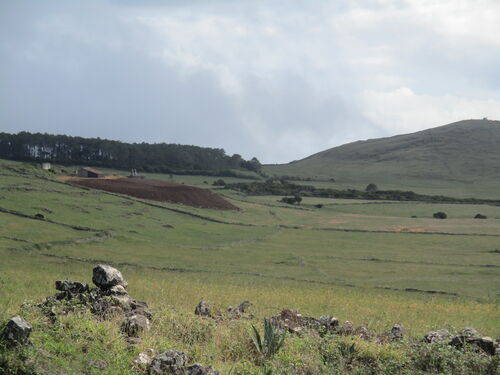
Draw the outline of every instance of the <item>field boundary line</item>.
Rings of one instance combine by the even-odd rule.
[[[469,236],[496,237],[500,237],[500,234],[476,233],[464,233],[442,232],[433,231],[423,232],[401,231],[379,230],[366,230],[362,229],[342,228],[309,228],[310,230],[323,231],[349,232],[372,233],[378,233],[401,234],[426,235],[436,235],[459,236]],[[306,228],[292,227],[288,227],[288,229],[304,229]]]
[[[47,218],[43,218],[32,215],[26,214],[18,211],[12,210],[7,209],[0,207],[0,212],[17,216],[24,218],[40,221],[63,226],[76,230],[81,231],[85,231],[99,233],[108,233],[103,230],[86,227],[55,221]]]
[[[463,295],[456,293],[437,290],[424,290],[416,288],[398,288],[379,286],[361,286],[343,282],[326,281],[295,278],[290,276],[278,276],[264,273],[237,271],[227,272],[216,270],[189,269],[178,267],[160,267],[143,265],[127,262],[118,262],[110,260],[78,257],[69,256],[50,253],[37,252],[36,254],[42,256],[56,258],[65,260],[96,264],[107,264],[118,267],[124,266],[129,267],[147,269],[164,272],[193,273],[218,274],[223,274],[232,276],[236,276],[240,275],[267,278],[279,280],[285,280],[323,285],[331,285],[343,287],[358,288],[373,289],[403,292],[407,292],[429,294],[436,294],[445,295],[451,297],[464,298],[478,300],[478,298],[473,296]],[[19,248],[11,248],[5,250],[14,251],[24,251]]]

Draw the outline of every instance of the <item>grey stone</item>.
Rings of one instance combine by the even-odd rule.
[[[354,326],[352,322],[350,321],[346,321],[339,327],[338,332],[339,334],[344,335],[351,335],[354,331]]]
[[[124,287],[121,285],[116,285],[112,287],[111,287],[109,291],[111,295],[126,295],[128,294]]]
[[[151,364],[152,360],[153,360],[150,355],[146,352],[141,352],[133,359],[134,364],[141,366],[141,367],[145,367]]]
[[[459,348],[467,344],[473,345],[481,349],[487,353],[491,355],[495,355],[496,351],[496,345],[495,341],[491,338],[486,336],[482,336],[475,328],[467,327],[458,332],[460,333],[453,337],[450,342],[450,345]]]
[[[103,290],[108,290],[114,286],[119,285],[125,288],[129,285],[127,283],[124,279],[120,271],[108,265],[98,264],[93,270],[93,276],[92,280],[96,286]]]
[[[368,329],[366,326],[361,325],[354,330],[353,335],[357,336],[365,340],[369,340],[372,338],[372,334]]]
[[[121,331],[130,337],[138,337],[141,333],[150,329],[150,323],[148,318],[143,315],[135,314],[125,318],[122,323],[121,327]]]
[[[211,366],[203,366],[200,364],[193,364],[187,368],[187,374],[190,375],[219,375],[218,371],[213,370]]]
[[[336,317],[330,316],[322,316],[319,318],[319,322],[328,330],[332,330],[339,326],[339,321]]]
[[[3,335],[4,339],[9,346],[21,345],[25,345],[29,344],[29,337],[32,331],[32,327],[29,323],[19,316],[15,316],[9,320],[4,330]]]
[[[440,342],[449,339],[451,336],[450,332],[446,329],[438,329],[440,330],[431,331],[427,333],[424,337],[424,341],[428,343]]]
[[[207,301],[200,301],[198,305],[196,306],[195,310],[195,314],[199,316],[210,317],[211,315],[211,308]]]
[[[64,292],[77,293],[82,293],[89,292],[89,288],[88,284],[81,282],[66,280],[57,280],[55,283],[55,288],[60,291]]]
[[[406,333],[406,330],[402,324],[395,324],[391,329],[391,335],[392,339],[396,340],[398,339],[402,339]]]
[[[175,350],[168,350],[154,357],[148,369],[149,375],[186,375],[187,373],[186,364],[187,360],[186,355],[182,352]]]

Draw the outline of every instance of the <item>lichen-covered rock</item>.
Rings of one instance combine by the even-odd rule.
[[[108,290],[116,285],[120,285],[125,289],[128,285],[124,279],[120,271],[108,265],[98,264],[93,270],[93,276],[92,280],[96,286],[103,290]]]
[[[126,317],[123,321],[121,327],[121,331],[125,334],[130,337],[138,337],[141,333],[150,329],[150,323],[148,318],[143,315],[138,314],[134,314]]]
[[[112,295],[126,295],[128,294],[125,288],[121,285],[115,285],[109,289],[109,293]]]
[[[403,338],[406,333],[406,331],[405,327],[401,324],[395,324],[391,329],[391,338],[394,340],[398,340]]]
[[[337,333],[341,335],[352,335],[354,331],[354,326],[352,322],[350,321],[346,321],[338,328]]]
[[[206,366],[206,367],[199,364],[193,364],[187,368],[187,374],[190,375],[219,375],[218,371],[213,370],[211,366]]]
[[[475,346],[481,349],[487,353],[491,355],[495,355],[496,351],[496,346],[494,341],[491,337],[483,336],[474,328],[466,327],[459,332],[459,334],[453,337],[450,342],[450,345],[459,348],[466,344],[470,344]]]
[[[321,316],[319,319],[319,321],[328,331],[336,329],[339,325],[339,321],[336,317],[330,316]]]
[[[319,319],[311,317],[305,317],[296,310],[284,309],[286,310],[281,311],[279,315],[274,316],[270,318],[271,322],[283,330],[287,330],[292,333],[299,333],[305,330],[312,331],[320,335],[329,332],[334,332],[336,327],[338,326],[338,319],[328,316],[324,316]]]
[[[357,336],[365,340],[370,340],[372,337],[373,336],[366,326],[361,325],[354,330],[353,333],[354,336]]]
[[[89,292],[89,288],[88,284],[81,282],[66,280],[57,280],[55,283],[55,288],[60,291],[65,292],[73,293],[75,294],[80,293],[84,293]]]
[[[446,329],[438,329],[440,330],[431,331],[427,333],[424,337],[424,341],[428,343],[440,342],[449,339],[451,336],[450,332]]]
[[[187,359],[185,353],[175,350],[168,350],[154,357],[148,369],[149,375],[185,375],[187,371],[186,366]]]
[[[9,320],[3,332],[3,338],[8,346],[25,345],[29,344],[29,337],[32,331],[32,327],[29,323],[19,316],[15,316]]]
[[[247,314],[247,310],[252,304],[248,301],[244,301],[235,307],[228,307],[228,313],[231,315],[235,317],[245,317]]]
[[[195,310],[195,314],[199,316],[208,317],[212,316],[211,315],[211,308],[207,301],[200,301],[198,305],[196,306]]]
[[[156,352],[154,349],[148,349],[142,352],[141,352],[134,358],[133,362],[140,367],[146,368],[146,367],[150,365]]]

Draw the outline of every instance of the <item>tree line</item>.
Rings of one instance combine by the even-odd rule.
[[[232,169],[238,169],[259,172],[262,166],[256,157],[247,161],[237,154],[230,156],[225,153],[224,149],[175,144],[159,143],[152,144],[144,143],[128,143],[97,138],[88,138],[37,133],[21,132],[16,134],[0,133],[0,158],[21,161],[29,161],[50,162],[64,164],[76,164],[123,169],[135,168],[146,172],[185,173],[206,171],[213,175],[215,171],[227,172]]]

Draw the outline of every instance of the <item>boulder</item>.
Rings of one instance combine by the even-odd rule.
[[[439,342],[449,339],[451,336],[450,332],[446,329],[438,329],[440,330],[431,331],[427,333],[424,337],[424,342],[430,343]]]
[[[466,344],[473,345],[481,349],[487,353],[491,355],[495,355],[496,351],[496,345],[493,339],[486,336],[482,336],[475,328],[467,327],[460,331],[458,335],[455,336],[451,339],[450,344],[451,345],[458,348],[462,347]]]
[[[337,329],[335,328],[339,326],[339,321],[336,317],[330,316],[322,316],[319,318],[319,322],[328,330],[332,330]]]
[[[337,333],[341,335],[352,335],[354,331],[354,326],[352,322],[350,321],[346,321],[338,328]]]
[[[372,337],[372,333],[368,330],[369,329],[365,326],[362,325],[358,327],[353,331],[353,335],[357,336],[365,340],[370,340]]]
[[[332,331],[333,332],[338,325],[338,319],[330,316],[324,316],[319,319],[302,316],[298,311],[286,309],[281,311],[279,315],[274,316],[270,318],[271,322],[283,330],[287,330],[292,333],[299,333],[306,329],[311,330],[317,333],[321,334]]]
[[[403,325],[401,324],[395,324],[391,329],[391,338],[394,340],[398,340],[403,338],[406,333],[406,331]]]
[[[206,302],[204,301],[200,301],[198,305],[196,306],[195,310],[195,314],[199,316],[208,317],[212,316],[211,315],[211,309],[210,305]]]
[[[125,334],[130,337],[137,337],[143,332],[150,329],[150,323],[148,318],[143,315],[138,314],[134,314],[126,317],[123,321],[121,325],[121,331]]]
[[[244,315],[248,312],[246,311],[252,304],[248,301],[244,301],[235,307],[230,306],[229,308],[228,306],[228,312],[230,315],[234,315],[239,317]]]
[[[148,375],[186,375],[186,364],[187,360],[186,355],[182,352],[175,350],[168,350],[154,357],[150,364],[148,368]]]
[[[29,323],[19,316],[15,316],[9,320],[3,332],[3,337],[6,342],[9,346],[24,345],[29,345],[29,337],[32,331],[32,327]]]
[[[108,290],[114,286],[119,285],[126,289],[128,284],[123,278],[121,272],[114,268],[108,265],[100,264],[93,268],[93,276],[92,280],[96,286],[102,290]]]
[[[134,358],[133,363],[141,367],[146,367],[150,365],[153,359],[154,353],[155,353],[153,349],[148,349],[148,350],[141,352]]]
[[[213,370],[211,366],[206,366],[206,367],[199,364],[193,364],[187,368],[187,374],[190,375],[219,375],[218,371]]]
[[[88,284],[81,282],[66,280],[57,280],[55,283],[55,288],[60,291],[65,292],[73,293],[73,294],[89,292],[89,288]]]

